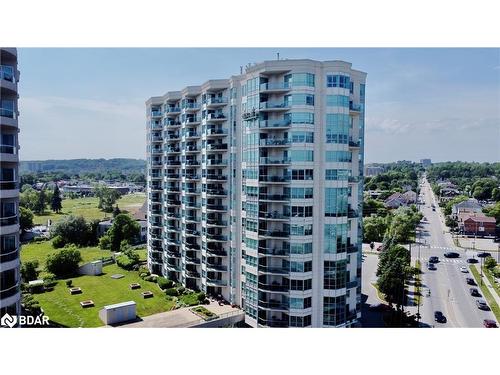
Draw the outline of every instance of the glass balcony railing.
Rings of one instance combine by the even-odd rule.
[[[220,286],[227,286],[227,280],[214,279],[210,278],[207,277],[206,282],[207,280],[207,284],[215,285]]]
[[[206,134],[207,136],[214,135],[227,135],[228,133],[229,132],[225,129],[217,129],[209,128],[208,130],[207,128]]]
[[[180,113],[181,111],[180,107],[167,107],[166,112],[169,113]]]
[[[291,144],[291,141],[288,139],[261,139],[259,143],[261,147],[262,146],[286,146]]]
[[[281,120],[264,120],[259,122],[259,128],[285,128],[290,127],[291,123],[291,121],[289,120],[283,119]]]
[[[3,226],[14,225],[18,223],[18,216],[16,215],[7,215],[9,216],[0,217],[0,226]]]
[[[352,111],[360,112],[361,110],[361,106],[360,104],[356,104],[352,102],[350,102],[349,105],[349,109]]]
[[[260,84],[260,91],[274,91],[287,90],[291,89],[291,85],[287,82],[281,82],[279,83],[266,83]]]
[[[0,116],[10,118],[15,119],[16,117],[14,110],[7,108],[0,108]]]
[[[271,110],[275,109],[280,110],[289,108],[289,107],[288,103],[282,102],[261,102],[259,105],[259,109],[262,110]]]
[[[289,238],[290,236],[289,232],[280,230],[272,230],[260,229],[259,231],[259,235],[261,236],[273,238]]]
[[[206,119],[207,121],[218,120],[225,120],[226,118],[225,114],[223,113],[209,113],[208,115],[207,113]]]
[[[227,160],[217,160],[209,159],[206,161],[206,165],[209,166],[226,166],[228,164]]]
[[[5,65],[0,65],[0,79],[7,80],[5,81],[13,82],[15,81],[14,72],[14,68],[13,66]]]
[[[259,181],[263,182],[278,183],[286,183],[290,181],[290,177],[288,176],[259,176]]]
[[[227,206],[223,205],[221,205],[207,204],[206,206],[207,210],[224,211],[228,210],[227,209]]]
[[[278,292],[288,292],[289,290],[289,285],[284,283],[274,282],[270,284],[262,283],[258,283],[258,288],[265,291]]]
[[[228,223],[228,222],[224,220],[208,219],[206,221],[207,225],[211,225],[222,226],[226,227]]]
[[[17,152],[17,147],[13,145],[0,145],[0,153],[9,154],[16,154]]]
[[[291,251],[287,248],[271,247],[273,248],[259,247],[258,249],[258,253],[261,254],[269,256],[289,256]]]
[[[151,116],[154,117],[160,117],[162,116],[162,112],[159,110],[152,110],[151,112]]]
[[[267,157],[261,157],[260,160],[260,164],[265,165],[287,165],[291,163],[291,159],[289,158],[283,158],[283,159]]]
[[[207,174],[206,179],[209,180],[225,181],[227,180],[227,176],[221,175],[208,175]]]
[[[270,219],[281,219],[279,220],[285,219],[285,220],[290,218],[290,214],[286,213],[280,213],[277,211],[264,212],[260,211],[259,214],[259,218]]]
[[[213,105],[217,105],[226,104],[228,103],[228,99],[224,97],[209,97],[211,98],[207,98],[205,102],[208,106]]]
[[[206,149],[207,150],[226,150],[228,149],[228,145],[225,143],[221,143],[223,144],[207,144]]]
[[[289,195],[279,194],[259,194],[259,200],[276,201],[288,201],[290,200],[290,196]]]

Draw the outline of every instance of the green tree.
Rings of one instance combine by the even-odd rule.
[[[497,225],[500,225],[500,202],[496,202],[494,205],[483,208],[483,213],[484,213],[488,216],[494,217],[496,220]]]
[[[111,240],[109,236],[107,235],[103,235],[99,240],[99,247],[104,250],[108,250],[111,249]]]
[[[47,204],[45,191],[42,189],[38,194],[37,200],[34,208],[34,212],[40,215],[44,213],[46,205]]]
[[[51,202],[51,209],[53,212],[60,213],[60,212],[62,208],[62,201],[61,194],[59,188],[56,183],[52,197]]]
[[[36,269],[38,269],[39,263],[36,259],[32,261],[28,261],[22,262],[22,264],[20,268],[20,272],[23,280],[25,282],[27,282],[38,279],[39,271]]]
[[[113,217],[115,217],[121,213],[120,209],[119,209],[118,205],[116,205],[113,210]]]
[[[59,222],[53,226],[51,233],[52,237],[60,236],[61,240],[66,244],[74,244],[80,246],[85,246],[92,242],[93,235],[90,227],[83,217],[84,216],[74,216],[70,215],[70,216],[64,218]]]
[[[493,270],[497,265],[497,261],[496,263],[495,259],[490,256],[491,257],[487,257],[484,261],[484,267],[488,269],[489,270]]]
[[[367,217],[363,219],[363,242],[367,243],[374,242],[380,242],[382,241],[387,230],[387,222],[384,217],[373,216],[371,217]]]
[[[62,277],[74,275],[77,272],[79,263],[82,259],[80,251],[73,246],[63,248],[63,249],[53,254],[47,255],[46,266],[46,270],[52,273],[58,277]]]
[[[34,218],[33,212],[31,210],[24,207],[20,207],[19,211],[20,213],[19,222],[20,226],[20,230],[24,232],[25,231],[30,229],[33,228],[34,224],[33,220]]]
[[[115,251],[119,251],[121,243],[125,240],[129,243],[133,242],[140,234],[140,225],[132,218],[126,214],[119,214],[114,218],[113,223],[107,234],[110,238],[111,244],[111,250]]]
[[[20,195],[20,206],[32,210],[30,211],[34,211],[38,201],[38,192],[30,186],[28,186]]]
[[[405,301],[405,282],[412,276],[412,270],[410,266],[410,254],[408,250],[401,246],[398,245],[387,248],[380,254],[377,272],[378,279],[377,284],[380,292],[384,294],[387,300],[391,305],[396,304],[398,311]]]
[[[116,189],[112,189],[102,184],[96,184],[94,187],[94,194],[98,199],[98,208],[103,210],[105,212],[113,212],[113,206],[121,195]]]

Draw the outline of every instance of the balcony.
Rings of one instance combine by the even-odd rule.
[[[176,199],[167,199],[166,201],[166,205],[171,206],[179,206],[181,205],[181,201]]]
[[[163,142],[163,137],[161,136],[151,136],[151,142]]]
[[[274,292],[287,292],[289,291],[289,287],[288,282],[286,283],[272,282],[271,284],[259,283],[258,284],[258,289],[263,291]]]
[[[269,184],[288,184],[290,181],[290,177],[288,176],[259,176],[259,182]]]
[[[166,253],[168,257],[175,258],[181,258],[181,256],[180,252],[176,251],[167,251]]]
[[[164,266],[168,271],[181,272],[181,268],[177,265],[173,265],[166,263],[168,264],[164,264]]]
[[[228,223],[227,221],[221,220],[211,219],[207,219],[206,222],[207,223],[207,227],[227,227]]]
[[[291,163],[291,158],[277,159],[269,157],[261,157],[259,162],[261,165],[276,166],[289,166]]]
[[[215,234],[211,234],[207,233],[206,235],[207,241],[224,242],[226,242],[228,239],[228,237],[223,235]]]
[[[288,319],[265,319],[259,318],[258,320],[258,324],[261,325],[274,328],[285,328],[289,327],[289,324]]]
[[[173,179],[180,179],[180,174],[174,173],[167,173],[165,176],[165,178],[170,180]]]
[[[207,189],[206,194],[208,196],[219,196],[224,197],[222,196],[227,196],[228,192],[225,190],[221,190]]]
[[[215,167],[219,166],[224,167],[222,166],[227,166],[228,163],[227,160],[220,160],[208,159],[206,162],[206,166],[209,167]]]
[[[188,174],[190,175],[185,175],[184,177],[186,181],[197,181],[201,178],[200,177],[199,175],[194,175]]]
[[[199,236],[201,235],[200,231],[191,229],[185,229],[184,232],[187,236]]]
[[[288,139],[261,139],[258,144],[262,147],[269,147],[267,148],[274,147],[278,148],[283,147],[289,147],[290,143],[292,142]]]
[[[151,113],[151,117],[160,117],[164,114],[160,111],[162,110],[152,110]]]
[[[177,115],[181,113],[181,108],[179,107],[167,107],[166,110],[167,115]]]
[[[260,93],[282,93],[287,92],[291,90],[291,85],[287,82],[281,82],[279,83],[266,83],[260,84],[260,85],[259,89]]]
[[[16,79],[14,73],[14,67],[9,65],[0,65],[0,79],[9,82],[14,83],[12,84],[16,83]]]
[[[347,214],[348,218],[357,218],[358,216],[358,212],[355,210],[349,209]]]
[[[18,224],[18,216],[16,215],[12,215],[10,216],[1,217],[0,220],[0,226],[7,226],[14,225]]]
[[[213,279],[207,277],[206,281],[208,286],[227,286],[227,280]]]
[[[166,153],[174,154],[175,153],[180,153],[180,151],[181,151],[179,147],[175,147],[169,146],[171,147],[166,147],[165,150]]]
[[[196,271],[186,270],[185,269],[185,273],[186,277],[193,278],[199,278],[201,277],[200,273]]]
[[[259,200],[261,201],[274,202],[289,202],[290,198],[290,196],[289,195],[279,194],[259,194]]]
[[[207,144],[206,147],[206,151],[223,151],[228,150],[228,144],[224,143],[218,143],[214,144]]]
[[[169,212],[169,211],[165,213],[165,216],[169,219],[180,219],[180,215],[179,214],[174,212]]]
[[[184,204],[186,208],[197,209],[201,208],[201,204],[199,203],[194,202],[190,201],[185,201]]]
[[[227,206],[223,205],[209,204],[206,205],[206,210],[209,211],[218,211],[223,212],[227,211]]]
[[[262,129],[273,129],[277,130],[282,129],[286,129],[290,128],[291,124],[291,120],[280,119],[282,120],[265,120],[259,121],[259,128]]]
[[[283,102],[261,102],[259,105],[259,110],[262,112],[279,112],[286,111],[290,109],[290,107],[287,103]]]
[[[167,230],[167,231],[172,232],[178,232],[180,231],[180,227],[176,225],[168,225],[166,226]]]
[[[170,128],[177,128],[181,126],[181,122],[176,120],[168,120],[164,122],[165,126],[169,127]]]
[[[163,165],[162,161],[155,160],[157,161],[152,161],[151,164],[152,167],[159,167],[163,166]]]
[[[180,188],[176,186],[168,186],[164,189],[166,189],[167,193],[173,193],[180,192]]]
[[[273,266],[267,266],[259,265],[258,268],[258,272],[264,274],[287,275],[290,272],[289,268]]]
[[[185,135],[185,139],[194,139],[202,137],[200,136],[202,135],[196,132],[187,132]]]
[[[290,254],[290,250],[287,248],[282,248],[272,247],[274,248],[259,247],[258,249],[258,253],[262,255],[268,256],[279,257],[288,257]]]
[[[165,140],[168,141],[176,141],[180,140],[180,134],[174,133],[176,134],[169,133],[167,135],[166,133]]]
[[[199,251],[200,250],[200,246],[199,245],[195,243],[186,242],[185,241],[184,246],[187,250],[195,251]]]
[[[291,215],[287,214],[279,213],[278,211],[266,212],[261,212],[263,211],[259,212],[259,218],[263,220],[272,221],[288,221]]]
[[[181,245],[181,242],[179,240],[172,238],[166,237],[165,240],[168,245]]]
[[[151,226],[151,227],[156,228],[162,228],[162,222],[160,221],[154,221],[153,220],[149,221],[149,222]]]
[[[226,257],[227,255],[227,251],[223,250],[216,249],[206,248],[206,251],[208,256],[217,257]]]
[[[267,230],[259,229],[259,236],[264,237],[262,238],[279,239],[288,239],[290,236],[289,232],[287,232],[280,230]]]
[[[201,219],[199,217],[195,216],[186,216],[185,219],[186,222],[195,223],[200,223],[201,221]]]
[[[151,210],[148,212],[152,215],[160,215],[160,217],[163,213],[161,209],[160,210],[156,209],[152,210]]]
[[[227,180],[227,176],[223,175],[208,175],[205,177],[207,181],[225,181]]]
[[[351,183],[358,183],[359,181],[359,176],[349,176],[348,178],[348,182]]]
[[[225,121],[228,118],[222,113],[209,113],[208,115],[207,113],[206,119],[207,123],[216,123]]]
[[[17,118],[16,113],[14,110],[6,108],[0,108],[0,116],[9,118],[14,119],[16,119]]]
[[[167,160],[165,163],[165,165],[170,166],[179,166],[181,165],[181,161],[179,160]]]
[[[201,263],[200,259],[195,257],[191,257],[185,256],[184,259],[185,259],[185,263],[188,264],[199,265]]]
[[[259,308],[261,308],[271,310],[284,311],[288,311],[289,309],[288,304],[281,302],[277,300],[273,300],[265,301],[259,300],[258,302]]]
[[[201,193],[201,191],[200,189],[192,188],[185,188],[184,191],[186,195],[196,195]]]
[[[228,103],[228,99],[224,97],[208,97],[205,103],[206,103],[207,108],[211,108],[220,107],[225,105]]]
[[[227,136],[228,132],[226,129],[216,129],[210,128],[206,130],[206,136],[209,137],[213,138],[214,137],[222,137]]]
[[[196,146],[186,146],[184,149],[185,153],[198,152],[201,150]]]
[[[226,272],[227,270],[227,266],[221,264],[217,264],[207,263],[206,265],[207,271],[222,272]]]
[[[197,125],[201,123],[200,119],[196,117],[189,117],[185,119],[184,123],[187,125]]]
[[[185,103],[182,105],[182,109],[183,109],[187,112],[192,112],[197,111],[200,109],[200,105],[197,103]]]
[[[351,101],[350,101],[349,105],[349,109],[352,114],[359,114],[361,111],[361,106],[360,104],[356,104]]]
[[[156,191],[161,192],[163,189],[161,184],[151,184],[150,187],[151,191]]]
[[[349,141],[349,148],[354,149],[359,149],[360,147],[360,141],[353,141],[351,138]]]

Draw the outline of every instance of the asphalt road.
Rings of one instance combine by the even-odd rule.
[[[426,180],[421,188],[421,192],[424,203],[420,208],[426,220],[420,225],[417,241],[425,245],[417,245],[412,247],[412,258],[420,258],[422,266],[423,296],[423,303],[420,307],[421,321],[429,325],[437,327],[483,327],[483,319],[495,319],[493,312],[479,310],[476,305],[476,300],[481,297],[471,297],[469,290],[472,286],[466,284],[465,277],[472,277],[472,273],[462,273],[459,268],[463,266],[469,268],[466,259],[473,256],[474,252],[455,247],[450,234],[446,232],[443,217],[428,182]],[[440,261],[436,264],[437,270],[427,270],[427,261],[430,256],[438,256]],[[447,323],[438,323],[434,321],[434,314],[437,310],[441,311],[447,319]],[[452,259],[445,258],[443,254],[448,251],[453,251],[459,253],[461,257]],[[431,204],[435,205],[437,211],[432,211]]]

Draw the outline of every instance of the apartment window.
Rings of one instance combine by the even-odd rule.
[[[314,106],[314,95],[310,94],[305,94],[301,93],[297,94],[285,95],[284,100],[285,106],[296,105],[305,105]]]
[[[326,114],[326,143],[332,143],[347,144],[349,140],[350,119],[349,115],[343,114]]]
[[[290,246],[290,250],[291,254],[311,254],[312,252],[312,242],[307,242],[309,243],[291,243]]]
[[[343,88],[350,89],[350,80],[349,76],[342,75],[336,74],[338,75],[327,75],[327,87],[338,87]]]
[[[348,206],[348,195],[349,193],[348,188],[325,188],[325,217],[332,217],[343,216],[347,214]]]
[[[246,237],[245,238],[245,242],[246,248],[250,249],[257,250],[258,242],[257,240]]]
[[[345,224],[324,224],[324,253],[341,253],[346,251],[348,226],[344,223]]]
[[[335,326],[345,323],[346,319],[346,296],[340,296],[338,297],[323,297],[323,325]]]
[[[250,186],[246,186],[246,189],[245,189],[247,197],[258,197],[258,193],[259,189],[258,187]]]
[[[313,188],[285,188],[285,194],[289,196],[293,199],[309,199],[313,198]]]
[[[14,100],[0,99],[0,115],[6,117],[13,118],[14,116]]]
[[[291,224],[290,227],[290,235],[295,236],[303,236],[312,235],[313,231],[312,226],[312,224],[307,224],[303,225],[297,224]]]
[[[328,169],[326,170],[325,171],[325,179],[327,180],[344,181],[348,180],[350,174],[350,170],[338,169]]]
[[[246,230],[248,231],[257,232],[258,224],[257,222],[253,220],[248,220],[247,218],[246,223]]]
[[[291,150],[290,153],[291,161],[294,162],[310,162],[314,161],[314,152],[311,150]]]
[[[297,131],[296,133],[295,131],[291,133],[291,139],[292,143],[314,143],[314,132],[301,132]]]
[[[291,216],[294,217],[312,217],[313,215],[313,207],[311,206],[292,206],[291,209]]]
[[[364,102],[365,98],[365,84],[360,84],[360,101],[363,102]]]
[[[346,287],[346,263],[345,259],[340,261],[324,261],[324,289],[341,289]]]
[[[293,290],[305,291],[313,289],[312,288],[312,279],[298,280],[291,279],[290,282],[290,289]]]
[[[300,169],[302,170],[292,170],[292,180],[313,180],[313,169],[304,169],[306,170]]]
[[[350,84],[350,94],[353,94],[354,90],[354,82],[351,81]]]
[[[314,113],[306,112],[291,112],[293,113],[288,113],[284,115],[284,119],[291,122],[291,124],[314,124]]]
[[[325,156],[325,161],[328,162],[352,162],[352,153],[348,151],[326,151]]]
[[[326,105],[330,107],[349,107],[349,97],[345,95],[327,95],[326,98]]]
[[[291,272],[311,272],[312,270],[312,261],[299,262],[295,261],[291,261],[290,264],[290,268]]]
[[[245,210],[247,214],[247,218],[257,218],[258,216],[258,204],[255,202],[251,202],[247,201],[246,203]]]
[[[311,306],[311,297],[301,298],[293,297],[289,299],[289,305],[291,309],[303,309],[310,308]]]
[[[245,272],[246,280],[246,284],[249,286],[253,286],[251,287],[257,288],[257,276],[251,273],[247,272]]]
[[[304,316],[290,316],[290,327],[306,327],[311,326],[311,315],[308,315]]]
[[[303,86],[314,87],[315,85],[315,75],[311,73],[292,73],[294,74],[289,74],[285,75],[284,80],[285,84],[289,86]]]
[[[245,258],[246,262],[246,264],[250,266],[257,267],[257,258],[246,254]]]

